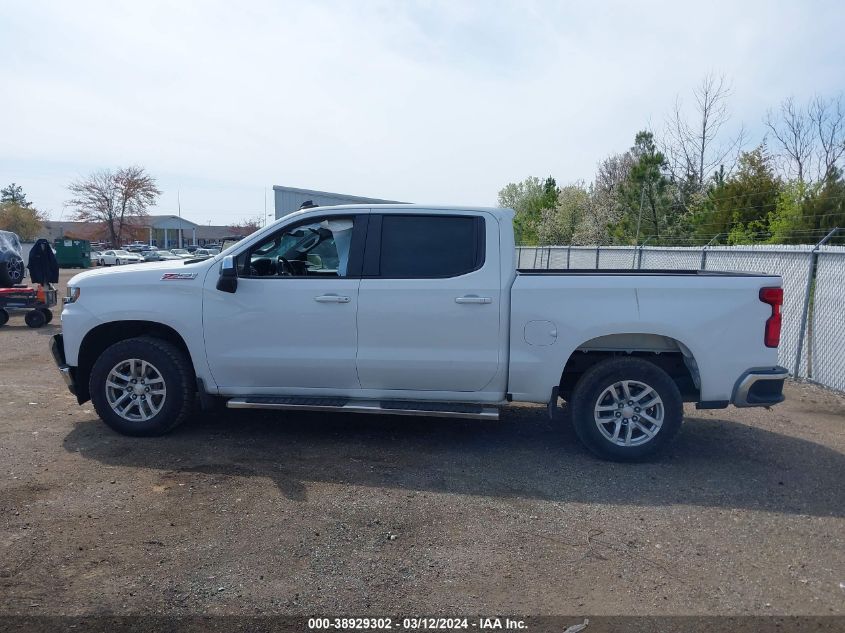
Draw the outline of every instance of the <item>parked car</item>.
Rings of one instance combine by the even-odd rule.
[[[100,260],[101,255],[101,251],[92,250],[90,253],[90,261],[92,265],[98,265]]]
[[[197,248],[191,255],[192,258],[202,258],[206,259],[212,257],[213,253],[209,249],[203,248]]]
[[[177,260],[181,261],[183,258],[173,254],[171,252],[164,250],[155,250],[149,251],[143,253],[144,262],[157,261],[168,261]]]
[[[240,241],[245,238],[243,237],[245,236],[237,235],[222,237],[220,246],[221,252],[226,249]]]
[[[122,249],[115,250],[107,250],[102,252],[99,259],[99,265],[104,266],[111,266],[115,265],[119,266],[125,264],[142,262],[144,258],[139,255]]]
[[[171,249],[172,253],[177,256],[184,259],[188,259],[193,257],[192,253],[185,249]]]
[[[129,435],[162,435],[187,418],[197,397],[205,407],[220,398],[229,408],[332,411],[497,419],[500,408],[515,402],[544,403],[553,417],[560,397],[566,400],[578,438],[594,453],[613,460],[640,460],[663,449],[681,427],[684,401],[705,409],[772,405],[781,402],[786,369],[777,365],[782,296],[780,276],[749,273],[642,270],[627,271],[514,269],[513,212],[505,209],[439,208],[412,205],[318,207],[290,214],[237,243],[224,258],[173,264],[163,262],[133,269],[82,273],[69,280],[61,333],[52,342],[56,362],[80,404],[90,399],[99,416],[113,429]]]
[[[22,283],[26,273],[26,268],[23,260],[21,247],[19,238],[16,233],[8,231],[0,230],[0,287],[4,288],[8,288]]]

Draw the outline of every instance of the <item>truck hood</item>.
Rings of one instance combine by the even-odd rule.
[[[198,278],[214,261],[214,257],[200,262],[190,263],[184,263],[188,260],[173,260],[131,264],[118,267],[99,268],[77,274],[68,281],[68,286],[83,286],[89,283],[111,283],[132,284],[135,280],[146,282],[152,279],[160,279],[163,274],[168,272],[179,273],[196,273]]]

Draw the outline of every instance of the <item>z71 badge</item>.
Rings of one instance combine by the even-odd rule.
[[[190,273],[166,273],[162,275],[161,280],[191,280],[197,277],[197,272],[192,272]]]

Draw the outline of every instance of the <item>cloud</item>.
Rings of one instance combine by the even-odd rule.
[[[178,189],[187,217],[220,223],[261,213],[266,186],[280,184],[423,202],[492,204],[500,186],[530,174],[553,175],[561,182],[591,177],[598,159],[629,147],[638,128],[660,125],[678,93],[687,94],[707,71],[723,72],[733,81],[735,120],[758,130],[764,111],[792,93],[801,98],[843,90],[845,47],[837,31],[845,12],[837,3],[787,4],[717,2],[707,5],[678,3],[434,2],[94,2],[52,3],[32,1],[5,8],[0,28],[0,81],[5,88],[0,110],[6,129],[0,150],[0,181],[18,181],[39,205],[60,213],[68,180],[100,167],[141,163],[157,176],[164,191],[159,211],[174,211]]]

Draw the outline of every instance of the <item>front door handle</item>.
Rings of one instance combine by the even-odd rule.
[[[321,303],[349,303],[351,298],[347,296],[331,295],[321,295],[314,297],[314,300]]]
[[[474,295],[469,295],[455,298],[455,302],[461,304],[488,304],[492,303],[492,299],[489,297],[482,297]]]

